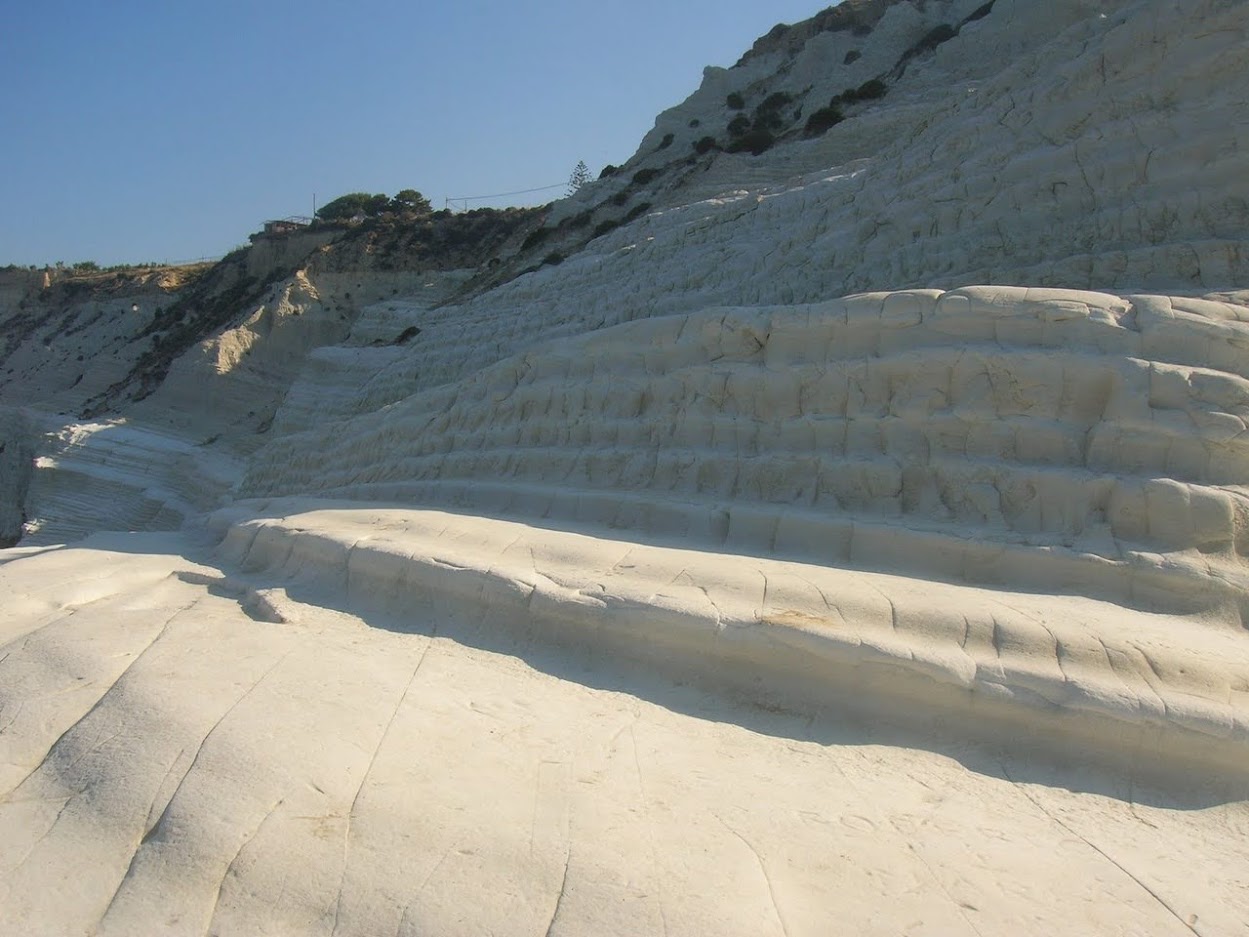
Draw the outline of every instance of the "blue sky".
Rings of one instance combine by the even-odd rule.
[[[490,194],[565,182],[579,158],[593,170],[628,159],[658,113],[696,90],[705,64],[728,66],[775,23],[805,20],[831,0],[645,0],[607,4],[570,0],[359,0],[218,0],[214,2],[119,0],[0,0],[0,264],[171,261],[221,255],[240,243],[267,218],[310,213],[315,192],[319,205],[344,192],[419,189],[439,208],[446,198]],[[563,194],[558,191],[528,197],[531,205]]]

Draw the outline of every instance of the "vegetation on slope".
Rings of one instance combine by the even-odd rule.
[[[458,214],[447,211],[431,212],[423,209],[418,192],[410,190],[386,201],[386,209],[359,222],[333,221],[312,226],[290,234],[256,239],[255,245],[238,249],[185,283],[171,303],[160,308],[138,338],[150,342],[128,374],[85,403],[83,417],[95,417],[128,402],[149,397],[166,377],[174,361],[198,344],[235,325],[267,300],[274,285],[313,265],[322,271],[402,272],[486,267],[513,234],[536,218],[540,209],[481,209]],[[338,201],[349,208],[358,202],[354,195]],[[328,212],[335,217],[347,209],[339,207]]]

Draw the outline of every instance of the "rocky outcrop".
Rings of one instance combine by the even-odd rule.
[[[34,447],[28,422],[20,412],[6,407],[0,407],[0,549],[13,546],[21,539],[26,518],[25,506],[32,468]]]
[[[255,458],[240,493],[246,496],[308,495],[428,504],[608,526],[751,552],[985,583],[1075,592],[1166,611],[1221,610],[1240,622],[1246,594],[1247,455],[1241,441],[1249,411],[1249,308],[1208,301],[1001,288],[872,294],[808,306],[716,310],[645,320],[551,343],[367,416],[275,440]]]
[[[794,54],[771,51],[733,69],[711,70],[691,98],[660,115],[635,156],[611,177],[589,185],[551,214],[553,236],[567,236],[573,221],[588,212],[590,232],[646,203],[648,215],[723,197],[735,203],[727,214],[707,203],[687,228],[714,253],[742,269],[740,296],[713,301],[777,301],[780,288],[804,302],[855,291],[991,283],[1170,292],[1223,288],[1249,279],[1249,194],[1244,154],[1232,129],[1249,122],[1242,76],[1249,73],[1244,9],[1226,0],[1181,5],[1147,0],[1045,4],[1002,0],[978,18],[979,5],[948,0],[891,4],[869,36],[819,31]],[[772,145],[763,153],[733,152],[729,125],[740,118],[752,127],[775,101]],[[813,137],[804,130],[811,115],[835,97],[842,119]],[[763,257],[756,256],[761,230],[785,231],[792,224],[793,237],[772,238]],[[873,79],[881,82],[878,96],[844,98]],[[614,231],[606,236],[617,244],[641,241]],[[765,283],[752,276],[760,262],[769,263]],[[753,235],[735,220],[748,211]],[[699,155],[703,138],[715,146]],[[734,94],[740,110],[725,103]]]
[[[827,8],[809,19],[793,25],[779,24],[755,42],[736,64],[740,67],[759,57],[775,54],[792,57],[800,53],[809,40],[823,33],[850,31],[857,39],[869,35],[888,8],[906,0],[843,0],[836,5]]]

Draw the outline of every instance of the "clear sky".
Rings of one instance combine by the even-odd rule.
[[[440,209],[445,200],[564,183],[579,159],[594,172],[630,157],[658,114],[697,89],[704,64],[729,66],[775,23],[805,20],[832,0],[435,0],[108,0],[0,0],[0,265],[92,261],[107,264],[217,257],[241,243],[267,219],[305,213],[344,192],[419,189]],[[538,204],[563,194],[556,191],[474,204]]]

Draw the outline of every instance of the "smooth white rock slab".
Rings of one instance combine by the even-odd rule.
[[[1187,791],[1162,793],[1124,777],[1050,766],[1025,751],[977,747],[951,733],[912,737],[896,725],[761,711],[586,655],[553,654],[539,643],[484,649],[440,636],[437,620],[413,621],[405,632],[373,627],[354,615],[273,595],[281,615],[259,614],[230,582],[241,574],[178,556],[201,548],[167,535],[102,536],[70,549],[5,554],[0,585],[11,599],[2,626],[0,736],[0,930],[17,933],[566,934],[871,934],[1234,933],[1246,917],[1247,809],[1194,777]]]

